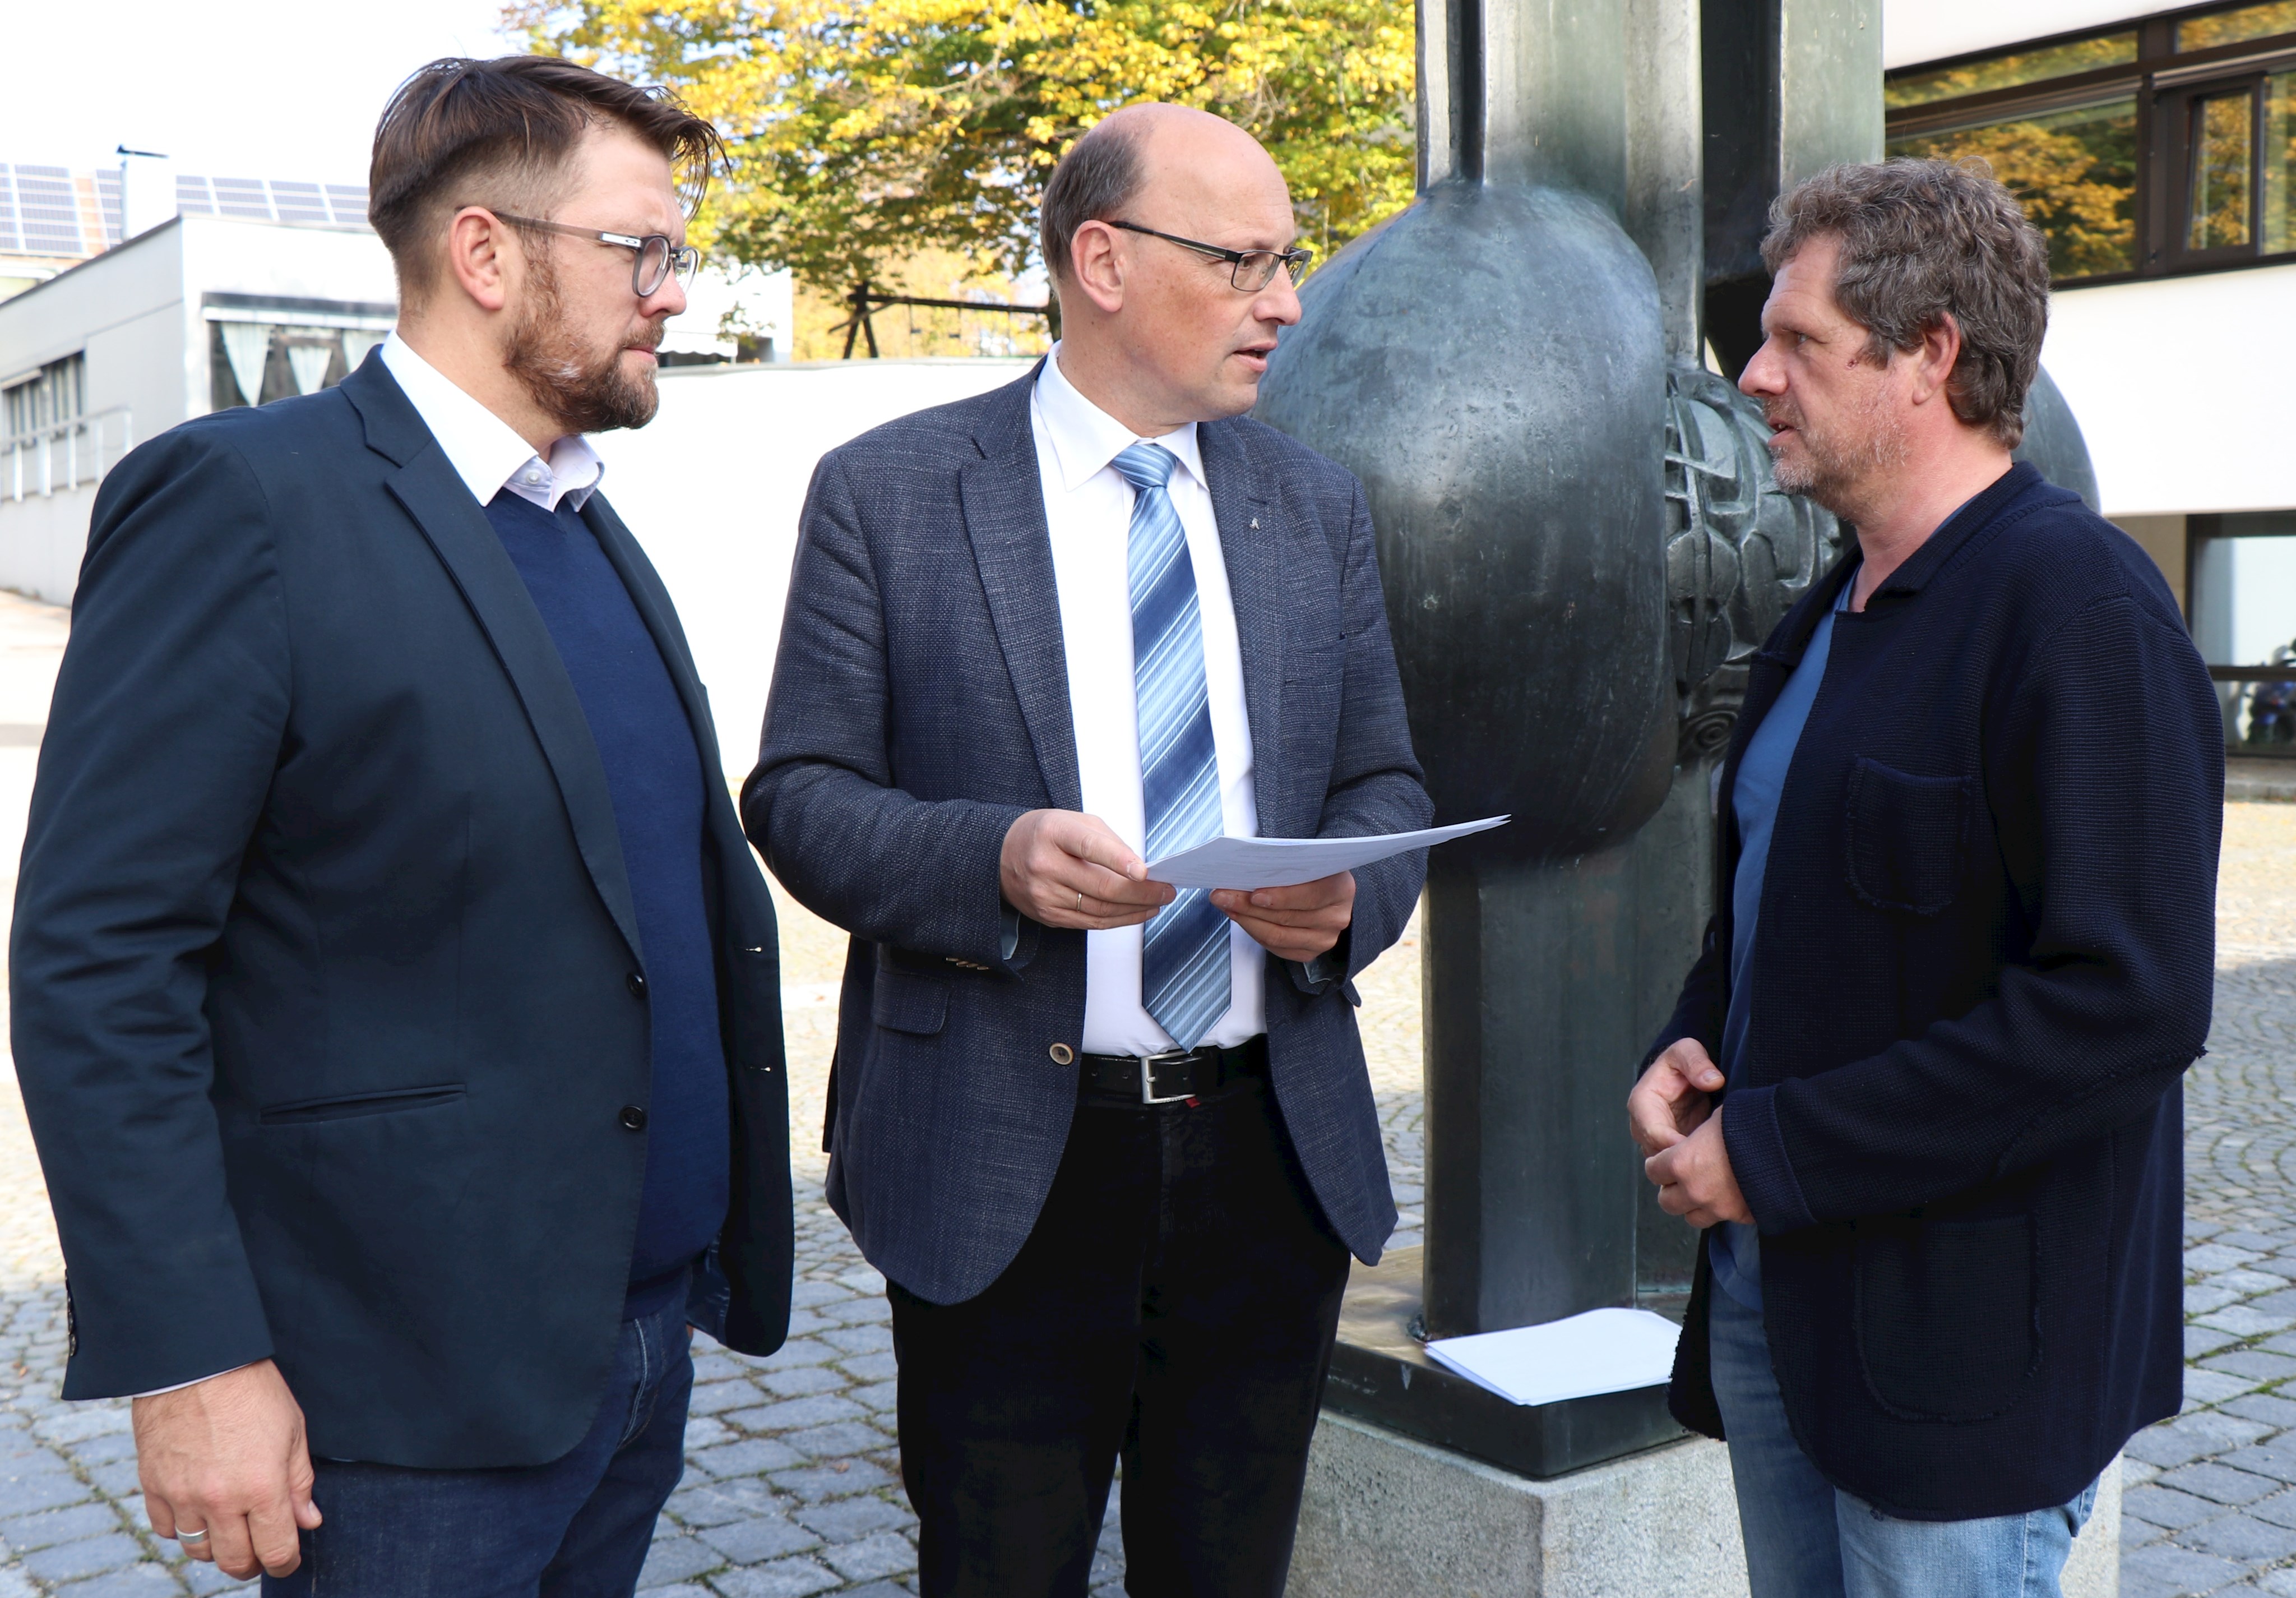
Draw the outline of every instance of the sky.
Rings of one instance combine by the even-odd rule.
[[[394,87],[416,68],[438,56],[503,54],[499,0],[47,0],[9,7],[7,86],[0,96],[0,161],[62,165],[78,171],[118,165],[118,145],[169,155],[178,171],[218,176],[365,183],[374,122]]]

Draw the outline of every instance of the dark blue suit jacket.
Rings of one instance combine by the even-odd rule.
[[[102,488],[41,760],[16,904],[12,964],[13,1050],[68,1263],[74,1330],[67,1398],[155,1389],[272,1355],[304,1407],[315,1454],[432,1468],[531,1465],[565,1453],[592,1423],[618,1333],[647,1150],[622,1115],[649,1098],[649,1021],[633,975],[644,968],[603,769],[554,641],[487,518],[378,358],[331,391],[188,422],[131,453]],[[775,926],[770,902],[721,783],[711,780],[704,847],[736,1142],[715,1330],[752,1353],[777,1347],[786,1330],[791,1230]],[[584,519],[625,580],[670,670],[709,773],[718,760],[705,699],[666,591],[603,498],[591,498]]]
[[[2021,1513],[2069,1502],[2138,1428],[2178,1410],[2181,1372],[2181,1077],[2209,1034],[2223,744],[2216,695],[2171,596],[2149,556],[2067,491],[2020,464],[1959,511],[1879,587],[1865,612],[1837,616],[1824,679],[1794,754],[1773,834],[1750,971],[1734,992],[1728,894],[1660,1045],[1695,1037],[1715,1056],[1729,1007],[1751,1005],[1743,1067],[1721,1111],[1730,1159],[1761,1232],[1761,1284],[1769,1345],[1794,1436],[1829,1480],[1898,1516],[1942,1520]],[[1739,855],[1731,801],[1739,760],[1857,563],[1852,557],[1805,596],[1756,657],[1719,794],[1726,884]],[[1712,1288],[1702,1254],[1672,1395],[1684,1422],[1719,1436],[1708,1370],[1705,1306]]]
[[[1085,1007],[1085,934],[1020,920],[1000,901],[998,860],[1005,831],[1026,810],[1082,807],[1053,563],[1029,415],[1034,373],[998,391],[902,418],[831,453],[818,466],[806,508],[758,766],[743,790],[743,820],[776,875],[802,902],[855,935],[842,992],[832,1112],[830,1198],[873,1265],[920,1297],[951,1303],[981,1292],[1019,1253],[1052,1183],[1078,1098],[1076,1070],[1054,1053],[1079,1049]],[[1263,424],[1239,417],[1198,430],[1238,622],[1261,834],[1273,836],[1369,835],[1425,826],[1432,811],[1410,746],[1363,491],[1351,474]],[[1332,1229],[1360,1258],[1375,1262],[1396,1218],[1348,980],[1397,938],[1423,880],[1423,853],[1395,858],[1361,871],[1343,976],[1312,982],[1300,966],[1267,961],[1267,1014],[1274,1092],[1306,1174]]]

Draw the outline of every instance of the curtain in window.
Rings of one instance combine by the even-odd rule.
[[[219,324],[228,362],[246,404],[254,405],[260,401],[264,373],[274,328],[265,324],[226,322]]]
[[[315,393],[323,387],[326,373],[337,351],[335,345],[306,341],[289,344],[286,354],[299,394]]]

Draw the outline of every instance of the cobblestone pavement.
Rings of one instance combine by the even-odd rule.
[[[2216,1035],[2190,1086],[2187,1413],[2136,1439],[2129,1449],[2124,1589],[2130,1598],[2225,1590],[2296,1596],[2296,1407],[2276,1392],[2296,1368],[2296,804],[2228,807]],[[914,1522],[899,1485],[892,1432],[893,1369],[882,1286],[822,1201],[819,1128],[843,938],[781,897],[798,1199],[797,1308],[789,1345],[769,1360],[750,1360],[700,1341],[686,1479],[671,1500],[642,1582],[650,1598],[796,1598],[820,1593],[883,1598],[914,1590]],[[61,1259],[12,1074],[0,1073],[0,1598],[209,1593],[236,1586],[151,1537],[141,1511],[125,1404],[63,1404],[56,1396],[63,1355]],[[1363,978],[1365,1040],[1402,1218],[1397,1246],[1419,1242],[1422,1227],[1418,939],[1416,927]],[[0,919],[12,895],[37,736],[64,634],[63,613],[0,593]],[[1095,1598],[1121,1591],[1113,1505],[1093,1577]]]

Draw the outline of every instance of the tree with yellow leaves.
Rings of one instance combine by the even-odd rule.
[[[1018,274],[1030,262],[1041,187],[1066,144],[1110,111],[1139,100],[1177,101],[1226,115],[1259,136],[1285,172],[1305,239],[1324,255],[1410,202],[1414,166],[1413,11],[1376,0],[583,0],[567,6],[531,0],[507,12],[532,45],[640,81],[664,83],[727,136],[733,167],[697,217],[697,243],[734,261],[792,270],[822,288],[862,286],[922,250],[952,250],[987,269]]]

